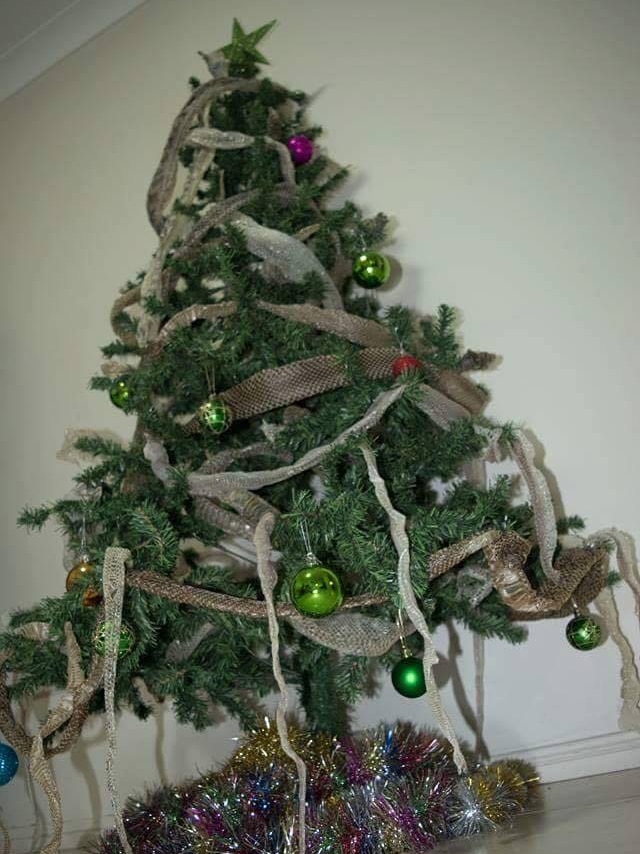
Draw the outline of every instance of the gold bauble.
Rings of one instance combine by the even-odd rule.
[[[66,590],[69,591],[83,578],[92,572],[94,567],[86,558],[82,558],[79,562],[75,564],[67,574],[66,583]]]

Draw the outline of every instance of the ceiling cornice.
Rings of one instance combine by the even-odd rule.
[[[7,51],[0,59],[0,102],[21,89],[56,63],[148,0],[77,0],[51,19],[45,22]]]

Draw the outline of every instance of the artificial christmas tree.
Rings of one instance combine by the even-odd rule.
[[[557,535],[581,528],[579,519],[555,520],[550,494],[526,437],[510,425],[497,426],[482,414],[488,394],[465,375],[490,365],[491,354],[459,350],[450,307],[422,321],[401,305],[382,310],[370,291],[388,281],[390,264],[379,248],[385,238],[385,216],[366,218],[352,202],[330,209],[325,201],[346,175],[316,147],[319,129],[306,125],[304,95],[258,77],[259,42],[271,26],[247,34],[236,23],[232,44],[205,57],[213,79],[193,82],[192,95],[176,118],[148,194],[148,215],[160,241],[147,270],[116,299],[111,318],[116,340],[102,349],[107,360],[92,384],[137,421],[129,444],[90,430],[69,435],[62,456],[90,458],[71,497],[22,513],[21,523],[35,529],[54,517],[65,531],[69,572],[67,593],[17,614],[1,640],[0,727],[48,793],[58,841],[61,817],[59,799],[46,759],[74,744],[88,715],[106,711],[109,750],[108,773],[120,834],[125,845],[114,778],[115,708],[126,703],[141,717],[149,716],[155,698],[171,699],[178,719],[205,728],[216,703],[251,730],[261,718],[254,699],[295,686],[309,730],[344,741],[348,710],[366,690],[373,659],[392,672],[403,695],[426,695],[453,751],[446,761],[464,772],[466,762],[433,680],[433,628],[450,619],[462,620],[478,637],[525,638],[519,620],[570,615],[596,601],[609,621],[612,617],[608,553],[611,542],[618,548],[620,573],[638,587],[620,535],[610,531],[564,549]],[[35,736],[28,735],[14,717],[11,700],[50,686],[67,691]],[[510,478],[486,482],[484,462],[512,456],[530,491],[531,504],[515,503]],[[289,739],[282,702],[276,723],[279,737],[299,776],[300,819],[296,844],[304,846],[304,765]],[[638,701],[630,674],[624,697],[629,718]],[[591,647],[596,631],[583,643],[573,622],[570,638],[581,651]]]

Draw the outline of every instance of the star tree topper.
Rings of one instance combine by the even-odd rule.
[[[270,64],[265,56],[255,47],[275,25],[275,19],[247,34],[238,20],[234,18],[232,33],[232,41],[220,50],[231,66],[253,66],[257,63],[264,64]]]

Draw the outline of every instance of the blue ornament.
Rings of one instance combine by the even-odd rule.
[[[15,775],[18,768],[19,762],[18,757],[14,749],[9,744],[0,743],[0,785],[5,785],[10,782]]]

